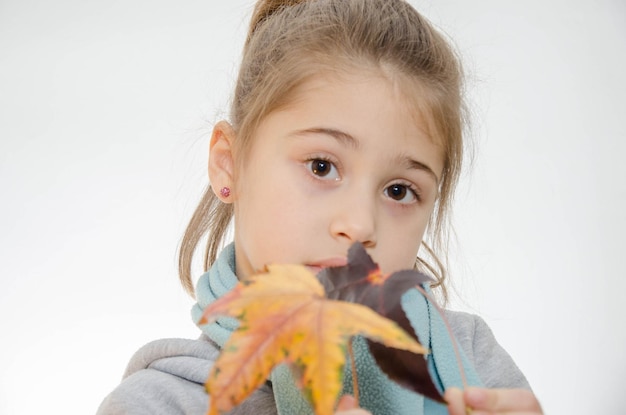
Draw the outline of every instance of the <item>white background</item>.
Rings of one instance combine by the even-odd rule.
[[[142,344],[160,337],[196,337],[198,332],[189,319],[191,302],[177,282],[176,249],[185,225],[206,183],[205,164],[210,125],[225,115],[251,6],[251,1],[156,1],[0,0],[0,414],[94,413],[101,399],[118,384],[127,359]],[[458,248],[453,250],[453,277],[462,300],[454,305],[482,314],[528,377],[548,414],[621,414],[626,370],[626,281],[624,243],[626,231],[626,143],[626,6],[622,0],[525,2],[413,0],[413,4],[454,39],[468,68],[476,154],[474,167],[461,183],[456,212]]]

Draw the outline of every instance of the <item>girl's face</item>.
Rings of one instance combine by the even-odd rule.
[[[363,243],[369,253],[385,273],[412,268],[438,194],[438,185],[443,166],[443,151],[426,134],[427,129],[407,104],[398,87],[382,76],[363,73],[347,76],[319,76],[301,86],[290,105],[270,114],[265,118],[252,138],[253,145],[236,177],[234,202],[236,267],[238,277],[243,278],[263,269],[267,263],[293,263],[306,265],[316,272],[323,267],[345,265],[348,248],[356,241]]]

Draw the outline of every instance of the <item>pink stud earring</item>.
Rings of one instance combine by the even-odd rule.
[[[221,188],[220,193],[222,197],[227,198],[230,196],[231,191],[229,187],[225,186]]]

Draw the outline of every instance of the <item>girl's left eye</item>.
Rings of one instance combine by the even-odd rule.
[[[335,165],[331,161],[323,159],[312,159],[307,161],[307,166],[311,173],[316,176],[322,179],[327,180],[339,180],[339,174],[337,169]]]
[[[384,190],[385,195],[390,198],[396,201],[401,203],[406,204],[412,203],[419,200],[417,192],[406,185],[397,183],[389,186]]]

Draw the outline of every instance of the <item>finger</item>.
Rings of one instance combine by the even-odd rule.
[[[466,404],[476,410],[495,411],[504,412],[508,411],[527,412],[532,412],[541,413],[541,408],[539,403],[531,391],[523,389],[487,389],[470,387],[463,392],[464,399]]]
[[[355,398],[351,395],[345,395],[340,398],[337,408],[337,411],[343,411],[351,409],[355,409],[358,408],[358,403]]]
[[[465,404],[464,400],[463,393],[460,389],[454,387],[446,389],[444,396],[445,401],[447,402],[449,414],[452,415],[466,415],[465,408]]]

